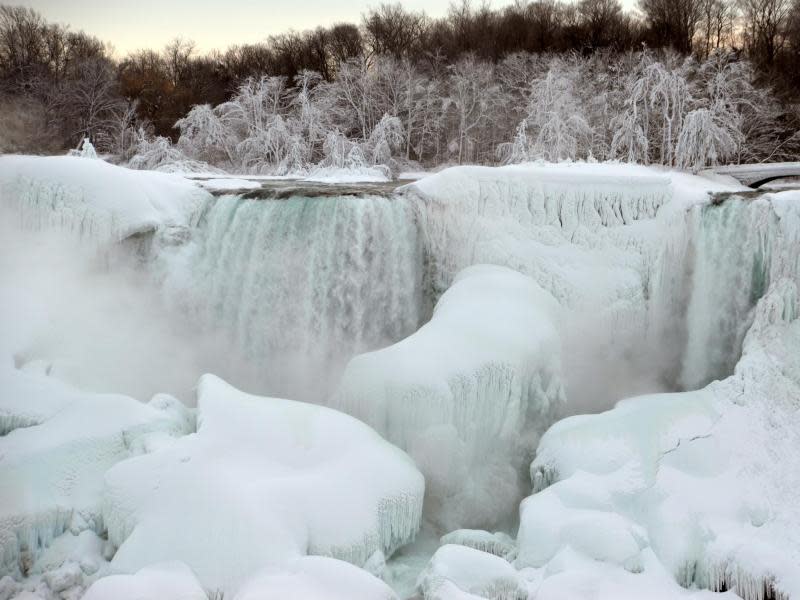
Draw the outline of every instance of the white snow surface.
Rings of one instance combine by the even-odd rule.
[[[425,475],[428,491],[425,508],[429,517],[445,529],[493,525],[498,515],[508,514],[519,500],[520,487],[527,485],[517,475],[530,458],[537,436],[550,422],[563,399],[560,377],[559,342],[553,321],[557,308],[552,298],[531,279],[502,266],[479,265],[464,270],[437,303],[431,321],[409,337],[387,348],[355,357],[347,367],[331,405],[363,420],[392,442],[408,452]]]
[[[197,209],[206,192],[180,176],[146,171],[137,171],[115,166],[101,160],[69,156],[55,157],[1,156],[0,161],[0,204],[16,209],[23,224],[28,227],[42,228],[48,226],[66,229],[97,240],[119,240],[135,234],[169,226],[185,226],[192,212]]]
[[[267,566],[279,567],[307,554],[331,556],[362,565],[376,549],[388,554],[413,539],[420,522],[425,482],[407,456],[381,439],[375,432],[353,418],[319,406],[286,400],[251,396],[238,391],[214,376],[203,376],[198,386],[198,432],[180,439],[161,450],[120,463],[108,472],[103,515],[111,542],[119,547],[111,566],[116,570],[129,573],[157,561],[180,560],[192,568],[205,588],[233,593],[252,572]]]

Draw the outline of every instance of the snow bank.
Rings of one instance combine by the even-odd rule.
[[[125,396],[82,393],[54,379],[38,373],[3,367],[0,371],[0,427],[4,434],[0,439],[0,573],[25,574],[43,549],[66,530],[76,533],[88,529],[101,533],[104,529],[100,509],[104,473],[113,464],[145,449],[153,438],[185,433],[185,422],[175,418],[176,407],[170,403],[153,406],[142,404]]]
[[[17,211],[24,226],[38,228],[48,226],[66,229],[101,241],[122,239],[135,234],[154,230],[160,227],[185,225],[191,212],[196,209],[205,192],[181,177],[151,172],[136,171],[112,165],[103,161],[77,157],[52,157],[0,156],[0,205],[6,205]]]
[[[284,400],[251,396],[238,391],[213,376],[203,376],[198,387],[198,433],[183,438],[157,452],[120,463],[108,472],[104,517],[111,542],[119,548],[111,564],[114,569],[130,573],[155,561],[181,560],[192,568],[205,588],[233,592],[248,575],[265,566],[279,566],[306,554],[325,555],[362,565],[376,549],[388,555],[414,538],[420,522],[425,481],[406,455],[382,440],[375,432],[352,418],[323,407]]]
[[[557,309],[551,297],[527,277],[503,267],[481,265],[464,270],[436,305],[432,320],[408,338],[382,350],[357,356],[348,365],[331,405],[370,424],[387,439],[408,452],[425,475],[428,488],[425,511],[445,529],[494,523],[499,516],[509,514],[520,498],[520,489],[527,484],[517,474],[530,457],[538,434],[550,424],[563,399],[560,375],[559,342],[553,322]]]
[[[396,595],[386,584],[365,571],[345,562],[326,557],[306,556],[292,561],[280,569],[267,569],[248,580],[233,600],[284,600],[288,598],[300,598],[310,600],[396,600]]]

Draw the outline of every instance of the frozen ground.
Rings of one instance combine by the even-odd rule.
[[[691,175],[628,165],[538,164],[501,168],[454,167],[378,195],[342,185],[335,194],[246,199],[236,192],[265,184],[219,177],[202,187],[177,175],[131,171],[84,158],[2,157],[0,163],[0,599],[76,600],[194,598],[253,600],[277,598],[573,599],[800,598],[800,520],[796,512],[800,467],[800,191],[748,194],[730,177]]]

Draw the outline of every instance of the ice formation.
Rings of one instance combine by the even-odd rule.
[[[132,235],[155,230],[161,227],[185,226],[191,214],[207,194],[191,182],[177,176],[150,172],[140,172],[114,166],[104,161],[78,157],[52,157],[2,156],[0,160],[0,206],[8,206],[16,211],[23,226],[37,228],[52,226],[72,231],[99,241],[120,240]]]
[[[537,436],[551,422],[563,399],[560,376],[559,342],[553,322],[558,309],[551,296],[529,278],[504,267],[481,265],[464,270],[437,303],[431,321],[405,340],[381,350],[357,356],[348,365],[331,405],[368,423],[391,442],[408,451],[426,477],[428,491],[426,509],[430,518],[445,529],[493,525],[499,515],[510,514],[527,484],[518,473],[530,459]]]
[[[208,201],[190,243],[165,256],[168,292],[198,323],[221,328],[236,347],[259,366],[262,385],[272,393],[319,400],[324,398],[349,357],[394,342],[413,332],[430,312],[423,290],[421,246],[411,211],[405,202],[379,196],[315,198],[298,196],[283,200],[244,200],[232,195]]]
[[[172,245],[154,245],[138,258],[167,301],[200,329],[220,330],[262,376],[241,385],[321,400],[351,358],[331,405],[365,421],[370,428],[329,408],[251,396],[206,376],[199,386],[199,419],[172,397],[158,394],[147,405],[123,396],[88,394],[96,380],[71,377],[63,349],[94,358],[85,344],[59,345],[63,331],[50,310],[63,283],[75,278],[63,261],[50,263],[57,286],[33,286],[36,252],[27,262],[4,250],[0,302],[0,599],[76,597],[97,579],[87,597],[155,597],[216,593],[238,600],[302,595],[336,599],[394,597],[379,577],[410,590],[423,558],[409,554],[402,566],[391,555],[415,536],[424,495],[431,555],[440,546],[418,580],[417,595],[439,600],[486,598],[786,599],[800,595],[800,523],[796,516],[800,446],[800,192],[745,195],[733,182],[629,165],[537,164],[491,169],[459,166],[418,180],[391,196],[294,197],[282,200],[212,197],[197,185],[176,176],[131,171],[84,158],[0,157],[0,204],[17,227],[39,229],[51,224],[98,241],[180,227]],[[115,330],[134,350],[129,355],[158,350],[184,375],[195,338],[156,349],[134,319]],[[559,421],[542,438],[530,474],[534,494],[521,502],[519,532],[512,538],[518,499],[532,491],[526,468],[539,436],[559,412],[611,411]],[[89,313],[127,314],[141,303],[138,295],[118,304],[119,295],[86,307]],[[145,363],[121,361],[132,377],[153,378]],[[105,372],[110,363],[90,360],[82,368]],[[459,527],[497,527],[496,533]]]
[[[107,394],[87,394],[32,369],[19,370],[5,363],[0,369],[0,428],[5,433],[0,439],[0,547],[0,574],[24,575],[29,571],[43,549],[64,532],[88,530],[103,533],[104,525],[100,512],[104,472],[114,464],[146,449],[151,440],[186,433],[185,422],[176,417],[176,406],[166,402],[157,406],[144,404],[127,397]]]
[[[292,401],[252,396],[239,392],[214,376],[204,376],[198,386],[198,433],[180,439],[158,451],[117,464],[108,472],[103,515],[110,541],[118,547],[111,569],[130,573],[157,561],[179,560],[190,566],[206,589],[233,592],[255,571],[269,565],[279,567],[306,554],[331,556],[362,566],[376,549],[388,554],[413,539],[420,523],[424,485],[423,478],[406,455],[382,440],[375,432],[353,418],[319,406]]]

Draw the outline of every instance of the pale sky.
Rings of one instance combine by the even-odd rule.
[[[344,21],[358,23],[362,14],[368,7],[380,4],[382,0],[6,0],[8,4],[28,6],[38,11],[48,20],[68,25],[74,30],[83,30],[105,41],[112,43],[119,55],[141,48],[158,49],[177,36],[194,41],[201,52],[216,48],[223,49],[233,44],[258,42],[270,35],[293,29],[299,31]],[[403,0],[402,5],[413,10],[424,10],[428,15],[436,17],[446,13],[451,0]],[[496,7],[511,3],[507,0],[495,0],[491,4]],[[633,6],[636,0],[623,0],[624,6]]]

